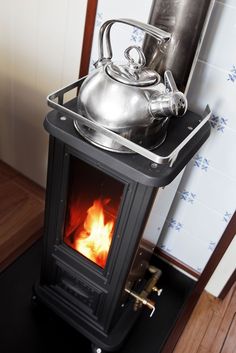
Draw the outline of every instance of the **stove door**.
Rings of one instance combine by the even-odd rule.
[[[106,265],[113,237],[124,188],[124,184],[111,176],[75,157],[71,156],[68,187],[67,208],[66,213],[63,239],[66,244],[85,257],[100,267],[104,269]]]

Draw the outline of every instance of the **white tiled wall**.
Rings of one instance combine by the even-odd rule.
[[[213,111],[211,136],[190,162],[186,168],[169,213],[160,236],[159,245],[163,250],[200,273],[203,269],[215,248],[222,234],[234,212],[236,205],[236,73],[236,0],[223,0],[216,1],[194,73],[188,95],[190,109],[197,113],[201,114],[208,103]],[[108,5],[106,0],[100,0],[98,4],[97,17],[91,63],[97,59],[97,35],[100,25],[107,19],[123,17],[132,18],[146,22],[149,16],[151,1],[147,3],[141,0],[135,2],[136,7],[132,6],[133,2],[121,0],[116,6],[114,1]],[[115,60],[121,60],[123,51],[130,43],[141,42],[142,36],[137,32],[132,34],[132,28],[127,28],[116,33],[113,29],[114,54]],[[159,220],[154,217],[156,224],[151,228],[159,233],[163,223],[163,217],[159,216]]]
[[[232,0],[216,1],[191,84],[188,96],[190,109],[198,113],[202,112],[207,103],[213,111],[211,136],[190,162],[187,167],[175,197],[174,203],[169,214],[158,244],[168,253],[184,262],[199,272],[202,271],[234,212],[236,207],[236,45],[236,1]]]

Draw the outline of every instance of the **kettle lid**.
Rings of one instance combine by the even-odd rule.
[[[117,65],[112,62],[106,66],[106,71],[108,75],[117,81],[126,84],[134,86],[140,86],[142,87],[149,86],[160,82],[160,75],[153,70],[149,69],[145,67],[146,59],[143,52],[141,48],[137,46],[130,46],[125,50],[124,55],[127,60],[128,60],[128,64],[124,65]],[[136,60],[130,56],[130,51],[135,49],[138,55],[138,61],[134,61]]]

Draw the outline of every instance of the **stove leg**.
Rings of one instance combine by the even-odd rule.
[[[91,343],[91,352],[94,353],[107,353],[105,351],[95,345],[96,344]]]
[[[35,288],[33,285],[32,292],[31,301],[31,305],[34,307],[38,307],[39,302],[35,289]]]

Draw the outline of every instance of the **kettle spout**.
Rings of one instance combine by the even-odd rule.
[[[174,92],[161,94],[157,96],[156,94],[153,95],[150,100],[150,111],[152,115],[154,118],[163,117],[167,117],[172,116],[179,117],[183,116],[186,112],[187,108],[187,100],[185,96],[182,92],[178,91],[179,92]]]
[[[156,94],[152,95],[150,101],[150,112],[154,118],[163,117],[173,116],[180,117],[184,115],[187,109],[187,100],[185,96],[182,92],[177,89],[173,76],[170,70],[166,70],[164,74],[165,93],[162,93],[158,95]]]

